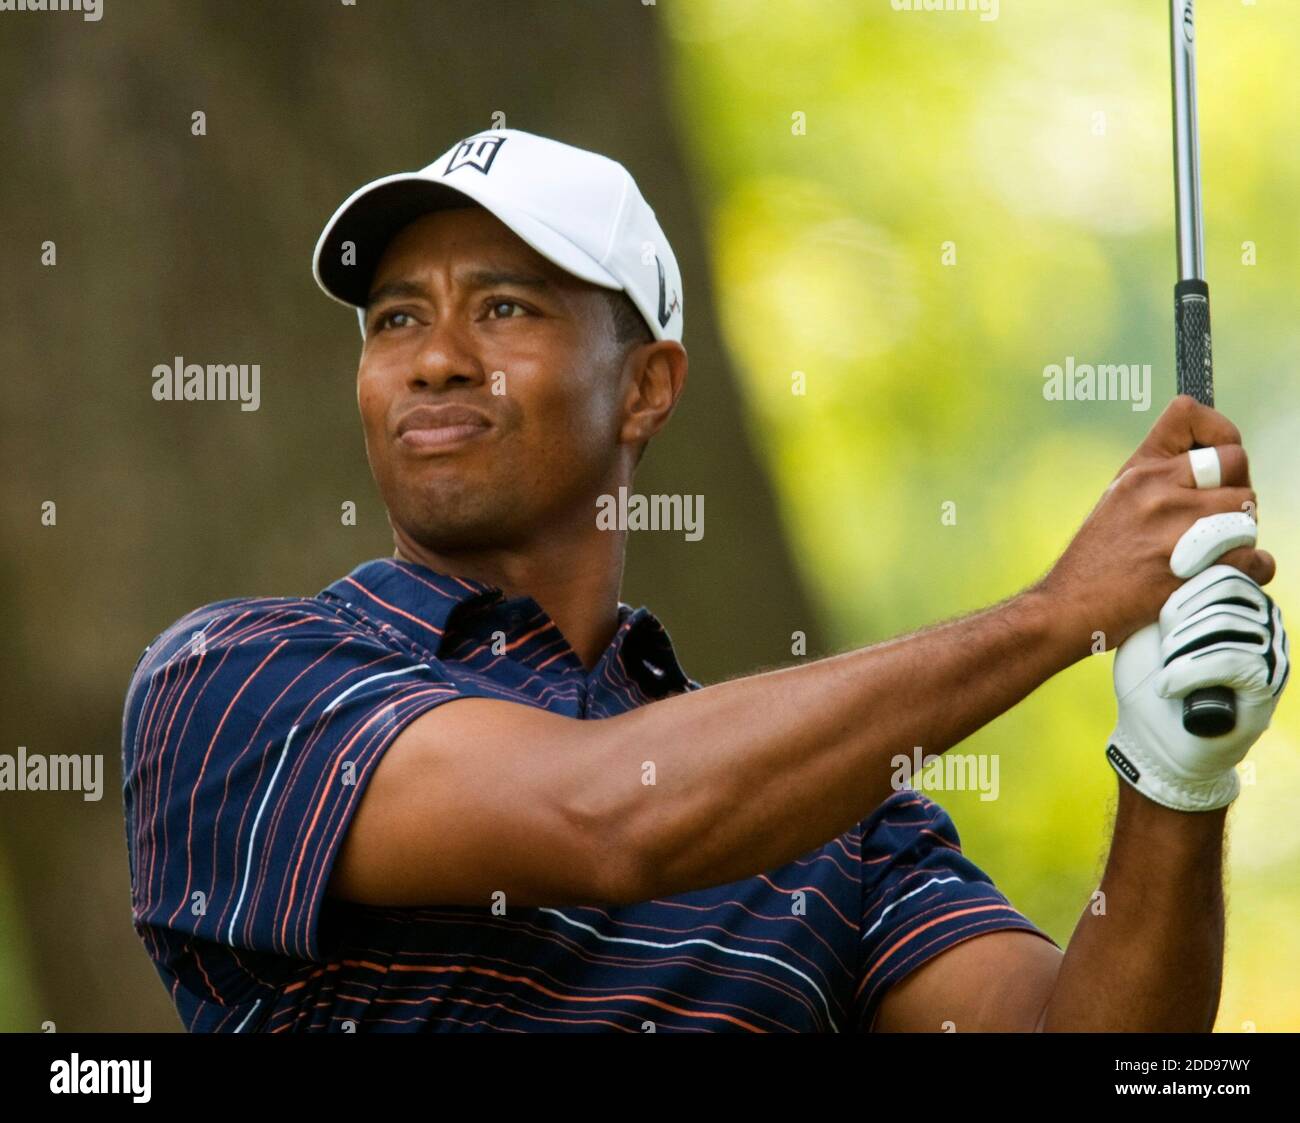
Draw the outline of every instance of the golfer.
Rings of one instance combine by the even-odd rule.
[[[356,384],[367,455],[394,533],[394,555],[365,562],[315,595],[221,600],[183,616],[146,647],[135,668],[124,709],[124,794],[134,923],[187,1030],[234,1032],[554,1031],[737,1032],[1136,1030],[1208,1031],[1216,1020],[1223,956],[1222,852],[1226,811],[1240,789],[1235,767],[1269,723],[1289,665],[1281,616],[1265,592],[1275,561],[1255,546],[1254,496],[1239,432],[1221,413],[1179,396],[1116,476],[1060,559],[1041,580],[976,614],[857,651],[704,687],[683,671],[662,623],[619,599],[627,531],[597,524],[602,501],[628,488],[645,447],[668,422],[687,381],[682,277],[664,231],[626,168],[603,156],[512,128],[460,139],[422,171],[384,177],[354,192],[327,223],[316,248],[315,277],[329,295],[356,309],[363,338]],[[899,780],[894,758],[943,754],[1068,665],[1115,647],[1118,720],[1095,760],[1118,777],[1118,807],[1105,875],[1065,949],[1034,927],[962,850],[955,825],[939,804]],[[1182,730],[1181,697],[1209,684],[1236,690],[1236,729],[1204,740]],[[1059,772],[1052,743],[1014,750]]]

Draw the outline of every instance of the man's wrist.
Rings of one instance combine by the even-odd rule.
[[[1008,606],[1033,648],[1046,651],[1051,668],[1047,678],[1094,653],[1093,631],[1088,629],[1077,612],[1057,594],[1039,584],[1026,589],[1011,599]]]
[[[1187,811],[1170,808],[1151,799],[1118,775],[1118,799],[1116,809],[1116,827],[1123,826],[1126,833],[1137,839],[1143,839],[1148,847],[1169,847],[1192,854],[1208,849],[1212,852],[1221,842],[1229,805],[1205,811]]]

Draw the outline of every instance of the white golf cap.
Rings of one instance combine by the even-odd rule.
[[[425,212],[476,203],[488,210],[537,252],[565,271],[596,285],[626,292],[657,338],[681,341],[683,326],[682,281],[676,258],[660,225],[629,172],[621,164],[605,156],[517,129],[492,129],[461,140],[420,171],[384,176],[358,189],[335,211],[319,238],[314,252],[313,273],[320,287],[335,300],[357,307],[364,334],[364,310],[374,271],[391,237]]]

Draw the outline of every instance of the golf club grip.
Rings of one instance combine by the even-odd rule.
[[[1176,353],[1177,393],[1190,395],[1204,404],[1213,406],[1213,376],[1208,284],[1201,280],[1181,280],[1175,287]],[[1183,699],[1183,728],[1194,736],[1211,737],[1230,732],[1236,724],[1235,693],[1228,687],[1209,687],[1192,692]]]
[[[1176,361],[1177,393],[1190,395],[1198,401],[1212,407],[1214,403],[1208,285],[1202,280],[1181,280],[1175,287]]]

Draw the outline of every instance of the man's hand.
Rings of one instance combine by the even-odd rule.
[[[1139,628],[1151,624],[1181,581],[1170,570],[1170,558],[1179,539],[1201,517],[1243,510],[1256,515],[1256,499],[1239,430],[1221,414],[1181,394],[1165,409],[1133,456],[1125,463],[1055,566],[1037,585],[1066,611],[1067,619],[1081,621],[1086,633],[1103,632],[1106,648],[1115,649]],[[1218,560],[1241,571],[1261,585],[1269,583],[1275,572],[1275,560],[1265,551],[1243,546],[1224,553]],[[1221,467],[1221,487],[1198,490],[1187,453],[1195,445],[1217,448]]]
[[[1240,784],[1234,767],[1268,726],[1289,672],[1289,645],[1279,608],[1255,582],[1228,565],[1215,565],[1183,584],[1162,608],[1159,621],[1136,632],[1117,651],[1113,673],[1120,715],[1107,747],[1107,759],[1123,778],[1153,801],[1176,811],[1205,811],[1225,806],[1237,796]],[[1232,732],[1209,738],[1195,736],[1183,730],[1181,698],[1195,689],[1220,684],[1236,691],[1237,722]]]

